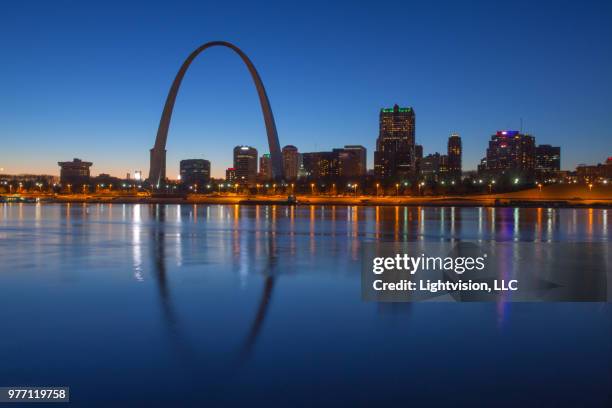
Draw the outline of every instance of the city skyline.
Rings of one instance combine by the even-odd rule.
[[[449,3],[442,8],[424,5],[396,5],[397,12],[421,23],[403,26],[383,25],[385,13],[373,4],[347,9],[335,4],[320,16],[316,3],[297,13],[282,5],[268,17],[246,6],[234,22],[224,27],[214,23],[214,14],[227,15],[232,12],[223,6],[189,5],[189,13],[149,6],[144,10],[134,5],[125,7],[123,16],[109,12],[112,7],[86,11],[78,5],[58,8],[63,13],[51,13],[54,8],[43,3],[38,7],[11,4],[7,9],[2,27],[5,53],[11,62],[3,66],[0,83],[8,96],[0,101],[0,133],[4,137],[0,163],[3,174],[36,173],[58,174],[57,161],[77,157],[93,162],[92,174],[108,173],[120,177],[137,169],[148,173],[148,157],[144,152],[151,147],[167,90],[182,61],[199,43],[226,38],[241,47],[257,65],[273,104],[281,146],[294,145],[304,152],[316,152],[350,144],[363,145],[368,149],[368,167],[372,169],[378,126],[376,118],[379,109],[397,104],[414,107],[417,115],[416,142],[424,146],[424,154],[445,151],[447,137],[455,131],[463,137],[463,169],[476,169],[491,134],[500,129],[516,129],[534,135],[540,143],[563,147],[562,169],[574,169],[578,163],[602,163],[609,154],[610,124],[607,96],[611,91],[612,52],[607,41],[612,29],[604,23],[611,12],[609,4],[590,3],[586,6],[506,4],[493,9],[483,3],[465,9]],[[211,50],[216,55],[196,61],[184,80],[190,84],[179,93],[168,149],[168,177],[177,178],[181,159],[202,158],[212,161],[212,176],[223,177],[225,169],[232,166],[232,147],[237,144],[253,145],[261,154],[268,151],[256,95],[246,71],[230,50]],[[258,25],[282,16],[282,37],[274,29],[253,33],[249,10],[258,17]],[[168,13],[174,29],[170,34],[156,29],[156,22]],[[340,33],[333,23],[340,16],[348,23]],[[193,27],[188,24],[200,19],[208,24]],[[571,17],[572,29],[562,23]],[[522,30],[508,29],[510,22]],[[133,25],[135,15],[143,19]],[[70,34],[78,28],[79,38]]]

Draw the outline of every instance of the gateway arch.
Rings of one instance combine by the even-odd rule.
[[[229,48],[238,54],[248,69],[250,73],[258,94],[265,123],[272,165],[272,172],[275,179],[284,179],[281,153],[276,126],[268,98],[264,86],[256,69],[251,61],[237,46],[225,41],[212,41],[199,47],[191,53],[183,63],[173,82],[167,97],[159,125],[154,147],[150,151],[150,159],[149,182],[154,187],[159,187],[160,183],[166,179],[166,145],[169,127],[176,98],[184,75],[195,58],[206,49],[217,46]]]

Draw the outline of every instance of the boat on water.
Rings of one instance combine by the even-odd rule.
[[[10,196],[0,196],[0,203],[36,203],[40,200],[37,198],[29,197],[25,197],[12,195]]]

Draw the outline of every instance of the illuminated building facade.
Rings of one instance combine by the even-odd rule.
[[[584,182],[603,182],[607,183],[612,181],[612,157],[608,157],[605,163],[600,163],[596,165],[591,165],[581,164],[577,166],[576,171],[576,175],[579,181]]]
[[[300,166],[300,156],[297,147],[291,145],[287,145],[282,148],[282,154],[284,173],[286,180],[293,180],[297,179],[299,166]]]
[[[308,153],[303,153],[302,156],[303,170],[305,174],[305,177],[312,179],[337,178],[340,174],[338,154],[331,152],[310,152]]]
[[[489,175],[494,176],[508,174],[531,177],[534,175],[536,160],[535,138],[530,135],[522,134],[517,131],[507,130],[497,132],[492,136],[488,146],[485,159],[479,168]]]
[[[376,149],[374,157],[375,171],[376,176],[380,179],[400,179],[413,178],[416,174],[415,129],[415,112],[411,107],[405,108],[401,108],[397,104],[392,108],[382,108],[379,115],[379,135],[376,142]]]
[[[233,151],[233,160],[236,179],[235,181],[243,185],[255,185],[257,174],[258,151],[254,147],[248,146],[236,146]]]
[[[462,172],[462,142],[460,136],[456,133],[452,133],[448,140],[447,150],[448,164],[447,168],[448,172],[448,177],[454,181],[460,181]]]
[[[226,171],[226,182],[230,183],[234,183],[236,180],[236,169],[234,168],[227,168]]]
[[[338,174],[340,177],[351,178],[359,178],[366,175],[367,169],[367,151],[365,147],[358,145],[345,145],[344,148],[333,149],[333,153],[337,156],[338,170]]]
[[[272,167],[270,154],[265,153],[261,156],[259,160],[259,179],[262,181],[267,181],[272,180]]]
[[[539,177],[554,177],[560,172],[560,147],[548,145],[538,145],[536,148],[536,172]]]
[[[420,173],[423,180],[437,182],[446,181],[449,177],[449,157],[436,152],[436,153],[427,155],[420,160]]]

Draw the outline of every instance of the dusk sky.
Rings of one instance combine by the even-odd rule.
[[[4,173],[60,173],[56,162],[78,158],[94,162],[92,172],[122,176],[137,169],[148,174],[149,156],[169,86],[184,59],[196,47],[213,39],[234,42],[251,58],[264,81],[276,120],[281,146],[292,143],[301,151],[329,150],[348,144],[363,144],[368,150],[368,167],[372,169],[379,110],[394,104],[414,107],[416,115],[416,139],[426,154],[445,150],[448,134],[458,132],[464,140],[464,170],[475,169],[492,134],[499,129],[520,129],[534,135],[538,144],[561,145],[562,169],[572,169],[579,163],[602,163],[612,152],[612,2],[464,2],[318,2],[152,2],[19,2],[4,2],[0,14],[0,138],[0,166]],[[257,96],[246,68],[231,50],[215,47],[202,54],[187,73],[178,97],[168,139],[168,177],[176,178],[180,158],[205,158],[211,160],[213,176],[224,176],[224,168],[231,166],[233,145],[254,145],[261,154],[268,151],[265,129]]]

